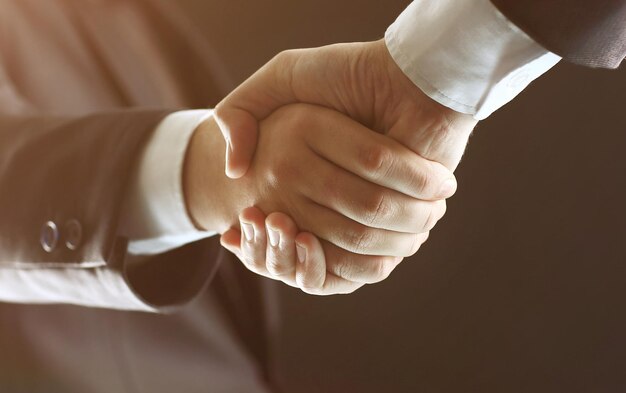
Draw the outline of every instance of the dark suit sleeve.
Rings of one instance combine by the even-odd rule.
[[[212,276],[216,265],[215,251],[220,247],[210,241],[202,241],[129,267],[126,261],[127,240],[119,235],[120,215],[129,180],[142,150],[155,128],[168,112],[159,110],[127,110],[76,118],[66,117],[0,115],[0,301],[32,303],[69,303],[99,307],[144,310],[155,310],[183,303],[194,297]],[[46,251],[40,241],[47,222],[55,223],[60,238],[51,250]],[[77,247],[67,247],[66,242],[72,239],[71,222],[79,222],[82,232]],[[157,293],[154,288],[164,289]]]
[[[493,4],[511,21],[539,43],[549,50],[561,56],[568,61],[590,67],[617,68],[626,55],[626,0],[492,0]]]

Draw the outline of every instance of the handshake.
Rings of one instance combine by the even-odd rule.
[[[364,285],[384,280],[404,258],[416,253],[446,209],[445,199],[451,197],[457,188],[453,172],[460,160],[476,120],[439,104],[427,96],[410,81],[392,59],[381,39],[368,43],[334,45],[320,48],[288,51],[278,55],[223,100],[217,107],[213,117],[204,122],[194,133],[186,156],[183,181],[188,212],[199,228],[222,233],[221,244],[235,254],[253,272],[299,288],[308,293],[322,295],[352,292]]]

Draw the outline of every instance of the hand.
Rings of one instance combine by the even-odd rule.
[[[351,292],[366,284],[344,280],[331,273],[327,275],[327,266],[323,247],[317,237],[307,232],[298,233],[297,226],[290,217],[282,213],[273,213],[266,217],[264,213],[255,207],[244,209],[240,216],[240,221],[250,223],[255,229],[256,236],[255,241],[249,241],[250,236],[242,236],[240,231],[233,229],[226,232],[221,238],[221,244],[236,255],[248,268],[256,273],[269,278],[281,281],[291,286],[302,289],[306,293],[318,295],[326,295]],[[403,259],[397,258],[395,265]]]
[[[326,295],[346,293],[351,293],[368,282],[364,282],[344,280],[332,273],[331,263],[327,263],[325,254],[340,258],[344,255],[333,255],[333,250],[327,250],[313,234],[306,232],[298,232],[297,226],[290,217],[282,213],[272,213],[266,217],[264,213],[255,207],[244,209],[240,216],[240,221],[249,223],[255,228],[256,238],[254,242],[249,241],[250,236],[242,236],[239,230],[232,229],[223,234],[221,244],[239,258],[247,266],[256,273],[272,279],[279,280],[291,286],[300,288],[306,293],[318,295]],[[392,263],[383,263],[376,265],[380,268],[378,281],[386,278],[404,258],[399,257]],[[419,238],[420,245],[428,239],[428,231]],[[360,261],[354,260],[355,264]]]
[[[471,116],[458,113],[439,104],[427,96],[408,79],[389,54],[382,39],[376,42],[335,45],[313,49],[285,51],[278,55],[223,100],[216,108],[216,117],[228,146],[227,151],[226,174],[234,179],[244,175],[249,167],[256,148],[258,122],[283,105],[295,102],[306,102],[321,105],[340,111],[376,131],[384,133],[397,140],[421,156],[443,164],[453,171],[459,163],[471,132],[476,122]],[[242,242],[237,248],[238,232],[226,233],[221,241],[242,258],[251,258],[254,252]],[[333,258],[327,255],[329,272],[333,271]],[[456,183],[451,182],[448,186],[453,194],[456,188]],[[290,265],[290,259],[286,258],[285,264]],[[384,273],[377,278],[385,277]]]
[[[321,105],[343,113],[373,130],[387,134],[423,157],[443,164],[453,171],[459,163],[469,136],[476,122],[471,116],[459,113],[439,104],[427,96],[408,79],[389,54],[383,40],[373,42],[341,44],[312,49],[291,50],[280,53],[224,99],[216,108],[216,119],[229,146],[227,154],[226,173],[233,178],[241,177],[248,169],[256,148],[258,122],[282,106],[290,103],[299,102]]]
[[[336,291],[349,292],[357,284],[378,281],[397,264],[398,258],[415,253],[428,232],[445,212],[445,199],[450,191],[444,184],[454,180],[453,175],[444,166],[421,158],[391,139],[376,133],[333,111],[308,105],[295,105],[277,111],[262,123],[262,132],[253,168],[242,179],[232,180],[225,177],[220,160],[224,146],[215,123],[209,120],[198,129],[192,138],[185,162],[184,177],[185,195],[190,214],[200,228],[222,232],[237,223],[236,214],[247,206],[255,205],[265,211],[281,211],[293,217],[301,229],[315,233],[321,237],[326,259],[334,261],[329,270],[345,283]],[[252,233],[251,240],[263,235],[265,228],[254,228],[253,223],[243,221],[244,233]],[[258,270],[254,260],[247,267]],[[365,255],[350,254],[346,250]]]

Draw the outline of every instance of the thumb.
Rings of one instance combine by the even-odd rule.
[[[230,229],[224,233],[220,238],[220,244],[229,251],[239,257],[241,254],[241,249],[240,245],[241,239],[241,234],[238,230],[234,229]]]
[[[226,159],[226,175],[232,178],[238,178],[244,175],[250,166],[256,147],[258,136],[258,122],[264,119],[280,107],[296,101],[292,88],[291,80],[295,58],[292,51],[285,51],[275,57],[255,73],[217,105],[214,115],[227,144]]]
[[[256,147],[258,136],[258,120],[251,114],[245,110],[223,104],[219,104],[216,108],[214,114],[215,119],[226,142],[226,156],[225,171],[227,176],[234,179],[242,177],[247,171],[251,163]]]

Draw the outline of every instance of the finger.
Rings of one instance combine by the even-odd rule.
[[[379,282],[385,280],[402,261],[403,257],[373,256],[360,255],[348,252],[328,242],[322,242],[324,252],[327,261],[326,266],[328,272],[352,282],[357,282],[365,284],[370,284]],[[419,234],[417,241],[418,245],[416,251],[425,242],[428,237],[428,233]]]
[[[320,270],[326,269],[325,264],[324,251],[320,249],[320,244],[313,235],[303,233],[299,235],[300,243],[310,250],[308,262],[305,267],[304,263],[293,262],[294,271],[290,277],[286,275],[279,279],[290,286],[301,287],[296,280],[296,266],[299,266],[300,282],[309,285],[302,290],[310,294],[323,295],[344,294],[353,292],[364,285],[362,281],[354,282],[338,276],[330,271],[326,271],[322,280]],[[241,232],[235,229],[230,229],[221,236],[220,241],[225,248],[234,254],[247,266],[240,244],[242,236]],[[291,243],[291,248],[295,249],[295,236],[291,236],[291,224],[295,227],[295,223],[286,215],[280,213],[269,215],[267,221],[273,226],[290,234],[281,239],[281,243]],[[253,272],[272,279],[276,279],[276,275],[262,269],[254,268]],[[339,259],[335,255],[339,253],[333,252],[333,258]],[[297,256],[291,255],[292,259],[297,261]],[[341,258],[352,254],[346,253]],[[285,219],[292,222],[288,224]],[[267,245],[269,250],[272,245]],[[258,211],[253,214],[261,213]]]
[[[265,224],[269,241],[267,246],[266,259],[266,267],[269,273],[274,277],[282,280],[286,283],[292,285],[296,285],[295,277],[296,267],[296,253],[295,238],[298,232],[297,226],[290,217],[282,213],[271,213],[266,219]]]
[[[240,246],[241,238],[241,232],[235,229],[231,229],[226,232],[220,237],[220,241],[221,245],[234,254],[244,265],[247,268],[253,272],[268,278],[272,278],[268,272],[252,268],[245,263],[245,258],[243,254]]]
[[[415,91],[423,97],[412,102],[420,107],[410,105],[405,108],[405,115],[399,116],[387,135],[403,144],[423,157],[440,163],[453,172],[459,163],[467,144],[469,138],[477,120],[470,116],[446,109],[442,112],[441,105],[429,99],[424,100],[423,94],[419,89]]]
[[[399,232],[369,227],[352,220],[326,207],[322,206],[311,200],[301,202],[306,204],[307,215],[299,218],[302,230],[317,234],[320,238],[328,241],[339,247],[351,252],[364,255],[378,255],[399,256],[404,257],[417,252],[419,235],[410,233]]]
[[[301,182],[298,187],[302,193],[318,204],[329,208],[359,223],[370,227],[408,233],[421,233],[432,229],[436,222],[445,214],[445,200],[433,201],[423,201],[384,187],[371,183],[355,175],[324,160],[320,161],[315,167],[315,172],[308,175],[307,182]]]
[[[244,264],[251,270],[259,274],[268,274],[265,263],[266,247],[265,215],[258,209],[254,207],[250,207],[243,210],[239,216],[242,235],[240,246]]]
[[[239,230],[233,229],[228,229],[220,238],[220,244],[229,251],[234,254],[241,260],[241,250],[240,246],[241,240],[241,234]]]
[[[325,127],[320,127],[315,134],[307,134],[307,144],[321,156],[352,173],[357,175],[364,179],[384,187],[401,192],[412,197],[424,200],[438,200],[452,196],[456,190],[456,180],[452,172],[441,164],[424,158],[387,136],[375,132],[353,120],[329,110],[328,116],[324,117]]]
[[[296,273],[296,281],[299,287],[305,292],[310,294],[319,295],[341,294],[352,293],[365,284],[349,281],[326,272],[326,261],[321,243],[315,236],[309,233],[303,232],[296,235],[296,243],[298,259],[298,263]]]

